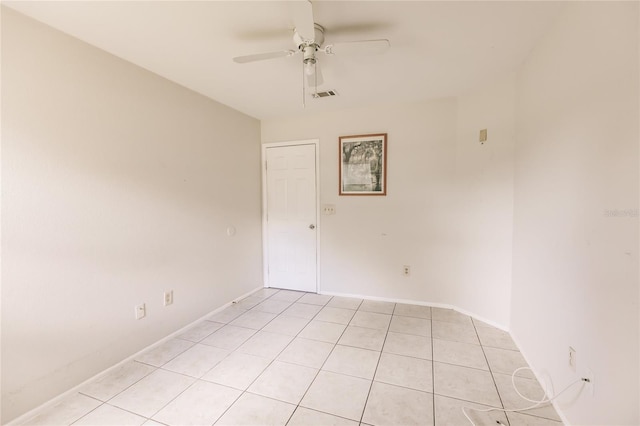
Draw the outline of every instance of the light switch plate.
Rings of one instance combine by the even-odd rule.
[[[331,204],[324,204],[322,210],[324,215],[335,215],[336,213],[336,209],[335,205]]]

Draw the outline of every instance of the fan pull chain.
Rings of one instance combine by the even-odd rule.
[[[313,63],[314,67],[314,90],[316,96],[317,94],[317,62],[315,62]]]
[[[303,108],[306,108],[306,102],[305,83],[305,65],[303,61],[302,64],[302,94],[303,100],[302,105],[303,103]]]

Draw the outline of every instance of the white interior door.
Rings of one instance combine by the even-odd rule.
[[[267,264],[265,269],[267,286],[272,287],[312,292],[317,292],[316,274],[317,264],[317,233],[316,144],[266,147],[266,251],[265,260]]]

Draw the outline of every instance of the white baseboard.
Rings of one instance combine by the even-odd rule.
[[[491,320],[481,317],[474,313],[449,304],[436,303],[407,299],[403,299],[380,297],[331,292],[322,292],[319,294],[342,297],[348,297],[369,300],[382,301],[396,303],[400,303],[417,305],[448,309],[452,309],[456,311],[488,324],[506,332],[509,332],[508,327],[497,323]]]
[[[73,394],[78,392],[82,387],[95,380],[102,378],[123,365],[134,360],[140,355],[159,346],[168,341],[183,333],[193,326],[205,320],[209,317],[221,311],[243,299],[264,288],[262,286],[256,288],[210,312],[163,338],[150,345],[108,368],[95,375],[61,394],[7,423],[6,426],[15,426],[24,424],[47,409],[57,404],[64,399]]]

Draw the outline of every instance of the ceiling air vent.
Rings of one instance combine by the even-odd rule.
[[[318,98],[322,98],[336,96],[339,94],[334,90],[327,90],[329,91],[317,92],[312,94],[312,97],[318,99]]]

